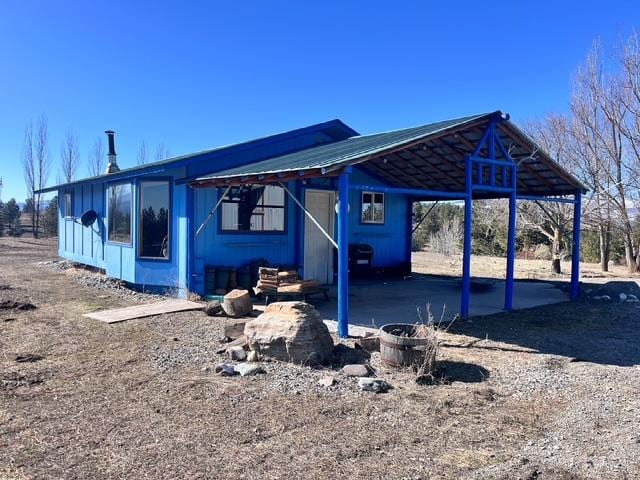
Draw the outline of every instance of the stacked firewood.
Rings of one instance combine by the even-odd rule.
[[[305,290],[317,288],[319,286],[319,282],[315,280],[301,280],[296,269],[260,267],[258,273],[258,278],[257,290],[264,292],[293,293],[304,292]]]
[[[278,278],[279,268],[261,267],[258,270],[258,278],[257,289],[261,291],[276,291],[278,287]]]

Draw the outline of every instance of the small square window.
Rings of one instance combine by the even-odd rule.
[[[72,193],[67,191],[64,195],[64,216],[67,218],[71,218],[74,216],[73,211]]]
[[[384,193],[366,192],[362,192],[361,203],[361,223],[380,224],[384,224]]]

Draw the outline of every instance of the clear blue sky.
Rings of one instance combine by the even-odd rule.
[[[0,2],[0,176],[4,178],[3,201],[13,196],[22,201],[27,196],[19,161],[25,123],[45,112],[49,120],[50,150],[55,168],[48,183],[53,184],[59,171],[60,147],[65,131],[71,127],[79,136],[82,165],[79,176],[86,176],[86,156],[91,145],[107,128],[116,130],[116,144],[120,166],[133,166],[139,146],[144,139],[152,150],[161,141],[176,155],[261,136],[338,117],[362,133],[393,129],[459,116],[499,109],[509,112],[517,123],[567,108],[570,75],[589,50],[595,36],[611,47],[640,25],[640,4],[637,0],[598,2],[581,1],[413,2],[387,1],[258,2],[216,2],[42,1],[22,0]]]

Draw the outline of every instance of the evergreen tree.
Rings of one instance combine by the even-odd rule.
[[[58,236],[58,196],[53,197],[44,211],[41,219],[42,225],[43,234],[46,236]]]

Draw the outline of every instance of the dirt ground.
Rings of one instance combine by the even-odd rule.
[[[461,276],[462,268],[462,260],[460,255],[447,256],[429,251],[422,251],[412,253],[413,270],[419,273],[439,275]],[[552,271],[551,262],[547,260],[517,258],[515,262],[515,279],[545,279],[561,281],[570,279],[571,264],[568,260],[561,263],[562,274],[556,274]],[[506,259],[501,257],[485,256],[474,256],[472,258],[472,275],[476,277],[499,278],[505,278]],[[610,272],[601,272],[599,264],[581,262],[581,278],[597,282],[623,278],[633,280],[633,278],[629,278],[624,265],[610,264]],[[640,280],[640,276],[636,276],[635,281]]]
[[[0,247],[0,335],[0,479],[50,478],[79,479],[271,478],[542,479],[640,479],[640,308],[631,303],[581,301],[455,323],[444,336],[439,361],[444,381],[432,386],[416,385],[410,374],[385,371],[372,359],[378,374],[394,387],[388,394],[359,392],[353,380],[340,377],[336,372],[265,363],[266,374],[254,377],[219,377],[209,368],[221,359],[215,353],[224,320],[197,311],[178,313],[108,325],[82,318],[81,313],[144,301],[144,296],[80,285],[77,271],[58,271],[40,262],[56,258],[54,242],[1,238]],[[328,389],[315,386],[317,377],[335,373],[339,385]],[[18,308],[27,302],[37,307],[32,310]]]

